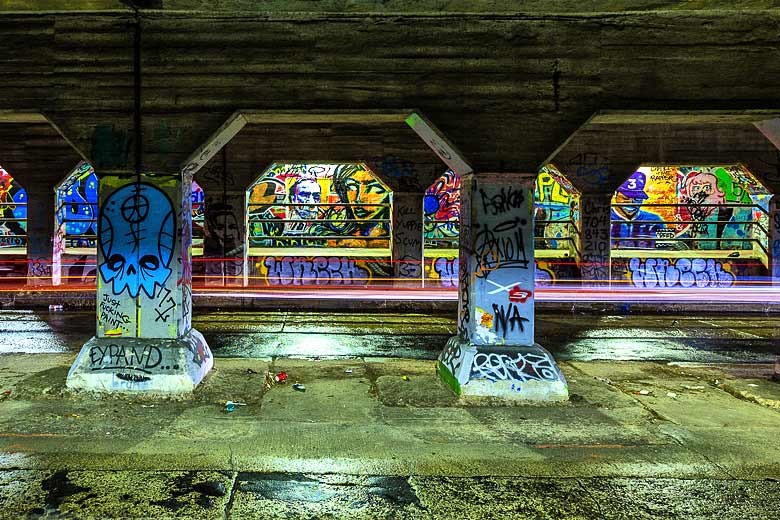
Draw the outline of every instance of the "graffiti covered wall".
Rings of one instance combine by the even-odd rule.
[[[205,194],[201,187],[193,180],[191,184],[192,227],[192,241],[193,255],[202,255],[203,253],[205,228],[204,230],[205,214]]]
[[[748,171],[740,166],[666,166],[640,168],[618,188],[612,200],[611,237],[615,248],[683,250],[727,250],[756,251],[761,247],[753,239],[758,239],[766,248],[767,210],[769,194]]]
[[[0,249],[18,249],[22,254],[27,243],[27,194],[25,189],[19,185],[7,171],[0,167]]]
[[[426,248],[454,249],[458,249],[461,196],[461,183],[460,176],[450,170],[446,172],[440,177],[426,190],[423,201],[424,224],[423,233]]]
[[[468,319],[469,336],[474,345],[534,345],[534,266],[532,211],[533,203],[531,190],[510,184],[501,183],[497,178],[490,182],[479,182],[477,190],[473,192],[471,203],[471,225],[473,252],[469,253],[469,281],[466,287],[461,288],[461,292],[470,292],[468,307],[473,315]]]
[[[542,262],[537,258],[537,285],[547,285],[580,278],[575,259],[577,255],[576,248],[579,217],[579,193],[553,165],[548,165],[540,170],[536,180],[534,194],[534,246],[536,250],[555,251],[559,253]],[[461,178],[449,170],[437,180],[426,192],[424,202],[425,224],[425,283],[443,287],[458,287],[458,246],[461,197]]]
[[[68,284],[90,284],[95,282],[96,270],[96,258],[97,212],[99,180],[90,163],[81,162],[55,190],[55,235],[53,241],[52,270],[53,285]]]
[[[684,257],[680,258],[645,257],[613,259],[612,269],[613,279],[617,285],[639,288],[726,288],[764,278],[768,275],[767,267],[753,259]]]
[[[58,229],[64,231],[65,239],[64,248],[96,248],[98,187],[99,181],[92,166],[88,163],[82,162],[56,189],[56,211],[55,216]]]
[[[248,247],[317,247],[390,248],[390,206],[393,193],[365,167],[359,164],[274,164],[248,189]]]
[[[139,184],[128,178],[108,176],[103,178],[100,187],[100,203],[97,247],[98,293],[97,309],[98,337],[177,338],[190,329],[190,310],[191,272],[189,266],[191,255],[191,205],[190,185],[186,182],[187,190],[182,190],[182,182],[175,178],[144,176]]]
[[[562,174],[551,165],[547,165],[541,169],[536,179],[534,195],[534,226],[535,250],[563,250],[573,256],[576,245],[574,241],[577,235],[577,227],[579,220],[579,195],[577,191],[565,178]]]
[[[390,259],[379,257],[374,258],[338,256],[272,256],[267,257],[255,257],[251,259],[252,272],[250,285],[285,286],[362,286],[388,278],[392,272]]]
[[[535,287],[544,287],[563,283],[570,283],[579,279],[579,271],[577,262],[572,259],[554,260],[547,260],[535,259]],[[426,286],[433,286],[445,288],[457,288],[459,280],[459,258],[456,252],[452,254],[426,258],[425,266],[426,280]]]

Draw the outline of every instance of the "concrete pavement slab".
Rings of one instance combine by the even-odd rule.
[[[221,360],[212,375],[190,399],[157,401],[79,396],[59,391],[67,361],[62,355],[30,357],[20,354],[18,360],[0,358],[5,367],[14,367],[15,381],[26,388],[0,401],[0,448],[7,456],[0,463],[7,468],[146,469],[220,469],[228,471],[335,472],[386,475],[399,474],[469,476],[630,477],[727,478],[756,471],[762,477],[780,473],[774,462],[780,458],[772,446],[780,413],[737,398],[708,382],[712,369],[677,368],[652,362],[575,362],[564,364],[574,397],[571,403],[549,407],[464,406],[462,402],[428,397],[434,387],[434,362],[424,360],[368,359],[313,360],[284,358],[267,361],[237,358]],[[265,370],[288,372],[288,383],[264,391]],[[223,404],[228,399],[247,403],[229,414]],[[295,392],[289,385],[298,380],[306,385],[306,392]],[[704,388],[682,394],[685,386]],[[386,393],[402,395],[404,399],[382,397]],[[665,395],[671,390],[681,393],[676,399]],[[647,388],[649,395],[634,394]]]

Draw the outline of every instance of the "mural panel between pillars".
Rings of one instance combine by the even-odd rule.
[[[204,187],[205,197],[205,211],[204,250],[203,261],[205,265],[206,285],[244,285],[244,265],[246,209],[246,190],[233,190],[225,192],[221,190],[210,190]]]
[[[568,399],[567,384],[552,356],[534,341],[534,298],[533,187],[536,174],[520,175],[497,174],[476,176],[472,174],[463,177],[461,211],[459,313],[459,336],[450,339],[439,358],[439,374],[461,397],[535,401],[559,401]]]
[[[392,252],[393,270],[396,285],[412,285],[419,286],[422,280],[423,248],[423,203],[424,193],[394,193],[392,218],[393,234]]]
[[[771,197],[769,204],[769,268],[772,284],[774,286],[780,286],[780,195],[776,194]]]
[[[580,200],[581,222],[581,262],[580,267],[583,286],[600,287],[605,287],[610,285],[611,202],[612,194],[582,194]]]
[[[27,242],[27,285],[33,286],[52,285],[52,262],[54,227],[54,204],[51,187],[40,184],[30,186],[27,190],[28,201]]]
[[[84,345],[68,376],[68,387],[104,391],[175,393],[190,392],[210,369],[213,362],[208,346],[200,333],[191,328],[191,178],[142,176],[139,183],[133,178],[106,176],[100,182],[97,251],[97,336]]]

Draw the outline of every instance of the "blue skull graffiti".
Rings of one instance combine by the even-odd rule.
[[[148,183],[134,183],[119,188],[107,198],[101,207],[99,241],[102,256],[99,270],[104,283],[113,282],[112,290],[116,296],[127,290],[131,297],[136,298],[142,288],[149,298],[154,298],[157,284],[162,287],[173,272],[169,267],[174,251],[176,229],[174,208],[170,198],[158,188]]]

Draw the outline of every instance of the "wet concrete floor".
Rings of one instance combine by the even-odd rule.
[[[196,471],[174,472],[121,472],[65,471],[49,472],[16,471],[0,473],[0,485],[39,490],[24,498],[41,505],[30,508],[9,508],[3,518],[149,518],[321,520],[338,518],[361,519],[487,519],[592,520],[704,519],[708,520],[771,519],[780,508],[780,483],[773,481],[710,481],[681,479],[472,477],[468,478],[446,477]]]
[[[99,398],[69,394],[63,383],[74,354],[94,332],[94,312],[0,311],[0,509],[0,518],[383,519],[666,519],[727,520],[780,518],[780,451],[775,440],[780,429],[780,385],[772,379],[772,363],[780,353],[780,332],[766,316],[675,316],[538,314],[536,339],[555,353],[570,384],[571,402],[551,407],[463,405],[434,375],[432,362],[456,327],[453,315],[405,313],[210,312],[194,316],[195,326],[204,333],[218,358],[217,367],[192,398],[182,401]],[[282,384],[262,392],[265,371],[284,371],[307,386],[304,394]],[[248,403],[231,414],[224,410],[228,398]]]
[[[434,359],[456,330],[456,318],[449,314],[432,314],[387,312],[361,313],[307,312],[301,311],[265,312],[208,312],[195,314],[193,325],[204,334],[216,357],[241,357],[258,358],[281,357],[346,357],[379,356],[424,359]],[[773,318],[760,315],[709,316],[631,315],[611,315],[539,313],[536,320],[536,340],[561,360],[654,360],[700,362],[771,362],[780,355],[780,331]],[[94,311],[52,313],[37,311],[6,311],[0,311],[0,353],[21,352],[76,352],[95,332]]]
[[[683,367],[655,362],[568,361],[561,364],[573,394],[569,403],[547,407],[521,406],[477,406],[457,401],[433,372],[432,361],[382,358],[316,360],[225,358],[190,399],[174,400],[71,395],[63,386],[71,354],[61,354],[8,354],[0,357],[0,386],[12,392],[0,398],[0,518],[377,519],[668,519],[705,520],[774,519],[780,507],[780,449],[774,441],[780,428],[780,385],[770,379],[771,365]],[[262,387],[264,371],[286,370],[292,380],[306,383],[307,392],[295,392],[288,383]],[[247,404],[228,414],[223,401],[231,397]]]

